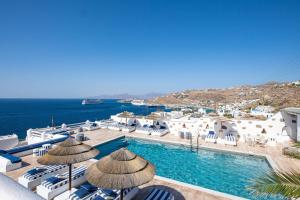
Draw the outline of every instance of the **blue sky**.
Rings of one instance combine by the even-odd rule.
[[[29,1],[0,0],[0,97],[37,97],[41,98],[56,97],[67,98],[91,96],[101,94],[127,93],[138,94],[150,92],[167,92],[188,89],[214,87],[228,87],[243,84],[258,84],[273,80],[278,81],[286,81],[300,79],[300,1],[252,0],[231,1],[197,0],[138,0],[56,1]]]

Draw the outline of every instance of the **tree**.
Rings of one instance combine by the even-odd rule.
[[[300,196],[300,173],[293,171],[291,172],[275,172],[263,177],[257,178],[259,179],[254,180],[254,184],[247,189],[253,190],[255,194],[272,195],[280,194],[288,198],[299,198]]]

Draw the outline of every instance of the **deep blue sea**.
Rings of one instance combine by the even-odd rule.
[[[146,106],[135,106],[129,103],[120,103],[115,100],[104,100],[102,103],[93,105],[82,105],[81,103],[82,99],[0,99],[0,135],[4,135],[14,133],[18,135],[20,139],[26,139],[26,130],[30,128],[38,128],[45,127],[52,124],[52,116],[53,116],[55,125],[60,125],[63,123],[73,123],[82,122],[87,120],[94,121],[94,120],[107,119],[112,115],[120,112],[127,111],[140,115],[146,115],[158,109],[156,108],[150,108]]]

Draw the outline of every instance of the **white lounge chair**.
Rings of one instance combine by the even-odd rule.
[[[162,189],[160,189],[154,188],[150,193],[145,199],[146,200],[174,200],[174,196],[170,193],[169,192]]]
[[[110,120],[100,120],[102,121],[98,121],[94,122],[98,125],[99,128],[105,129],[103,128],[108,128],[109,125],[115,123],[114,121]]]
[[[84,124],[83,126],[81,126],[83,130],[88,131],[96,130],[101,128],[100,125],[99,127],[97,123],[88,123]]]
[[[226,135],[225,136],[225,144],[230,145],[236,146],[237,144],[237,142],[235,136],[232,136],[234,135],[230,133]]]
[[[113,200],[118,200],[120,197],[120,190],[100,189],[94,186],[87,182],[85,182],[77,188],[72,188],[72,192],[73,193],[69,194],[69,191],[67,191],[54,198],[54,200],[94,200],[99,199],[104,200],[108,199]],[[138,192],[139,190],[136,186],[135,188],[129,189],[125,189],[123,192],[124,197],[123,198],[124,200],[128,200],[132,199]]]
[[[42,181],[52,176],[66,172],[68,169],[67,165],[54,165],[50,166],[47,166],[39,167],[32,169],[28,171],[20,177],[18,178],[18,182],[25,187],[29,189],[33,189],[37,186],[41,184]]]
[[[64,192],[68,189],[68,182],[69,184],[68,176],[68,172],[65,173],[61,175],[57,175],[49,178],[42,182],[41,185],[37,186],[37,194],[48,200],[52,199],[56,196]],[[72,187],[75,187],[85,182],[86,182],[85,171],[86,171],[86,167],[82,166],[72,170]]]
[[[119,200],[120,198],[120,190],[101,189],[100,189],[98,191],[98,196],[93,200],[107,200],[105,199],[114,200]],[[123,190],[123,200],[130,200],[135,197],[135,196],[138,192],[139,191],[138,187],[134,187],[136,188],[130,188]]]
[[[133,126],[124,126],[121,128],[123,132],[129,133],[134,131],[137,129]]]
[[[205,139],[205,142],[214,143],[216,143],[217,137],[214,131],[209,131],[209,132]]]
[[[121,125],[119,123],[115,122],[114,123],[110,123],[107,127],[108,129],[113,130],[121,131]]]
[[[144,127],[140,127],[136,128],[135,132],[138,133],[149,135],[152,133],[153,129],[146,125],[142,126]]]
[[[168,129],[153,129],[151,133],[151,135],[153,135],[160,136],[160,137],[167,134],[169,131]]]

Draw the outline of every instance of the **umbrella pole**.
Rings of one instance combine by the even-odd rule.
[[[69,191],[71,194],[71,189],[72,185],[71,180],[72,182],[72,176],[71,178],[72,174],[72,164],[69,164]]]
[[[123,200],[123,189],[121,189],[120,192],[120,200]]]

